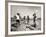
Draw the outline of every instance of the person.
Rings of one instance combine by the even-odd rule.
[[[28,15],[27,17],[27,25],[29,23],[29,19],[30,19]]]
[[[35,23],[36,19],[36,14],[34,12],[33,16],[34,16],[33,20]]]
[[[25,18],[26,20],[25,15],[23,19],[25,20]]]
[[[16,16],[17,17],[16,22],[20,23],[20,14],[18,12]]]
[[[18,17],[14,16],[15,19],[18,19],[16,18]]]
[[[34,24],[34,27],[36,27],[36,13],[34,13],[33,16],[34,16],[33,20]]]
[[[26,16],[23,17],[24,22],[23,22],[24,24],[26,20]]]

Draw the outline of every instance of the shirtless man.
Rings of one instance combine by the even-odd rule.
[[[34,12],[33,16],[34,16],[33,20],[34,24],[34,27],[36,27],[36,14]]]

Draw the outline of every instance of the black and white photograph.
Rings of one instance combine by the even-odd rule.
[[[26,31],[30,30],[28,31],[33,30],[41,30],[41,7],[37,7],[33,6],[35,7],[31,6],[11,6],[11,31]]]
[[[36,33],[43,33],[43,4],[35,4],[29,3],[31,4],[27,3],[15,3],[12,2],[8,3],[8,33],[9,35],[16,34],[28,34],[31,33],[29,34]]]

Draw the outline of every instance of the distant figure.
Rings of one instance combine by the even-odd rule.
[[[23,19],[25,20],[25,18],[26,20],[25,15]]]
[[[34,24],[34,27],[36,27],[36,21],[35,23],[36,19],[36,14],[34,12],[33,16],[34,16],[33,20]]]
[[[26,20],[26,16],[23,17],[24,22],[24,24]]]
[[[30,19],[28,15],[27,18],[27,24],[28,24]]]
[[[16,18],[18,17],[14,16],[15,19],[18,19]]]

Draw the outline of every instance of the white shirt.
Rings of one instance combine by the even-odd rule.
[[[19,17],[20,16],[16,15],[17,19],[19,19]]]

